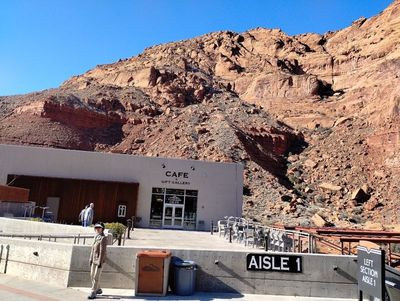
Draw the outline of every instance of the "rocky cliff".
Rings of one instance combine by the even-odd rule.
[[[84,74],[70,78],[58,88],[30,94],[0,98],[0,142],[155,156],[164,156],[243,163],[245,167],[244,214],[267,223],[275,222],[308,225],[321,218],[328,224],[357,227],[368,221],[380,222],[385,225],[399,223],[398,210],[400,203],[399,115],[400,111],[400,1],[396,1],[384,11],[371,19],[361,18],[345,29],[324,34],[306,34],[290,36],[278,29],[257,28],[243,33],[216,32],[188,40],[151,47],[139,55],[110,64],[98,66]]]

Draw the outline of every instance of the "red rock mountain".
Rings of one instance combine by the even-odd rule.
[[[397,0],[379,15],[369,19],[359,18],[349,27],[336,32],[290,36],[278,29],[257,28],[240,34],[232,32],[216,32],[192,39],[148,48],[140,55],[111,64],[97,66],[84,74],[70,78],[58,88],[24,95],[0,97],[0,143],[9,143],[154,156],[162,156],[243,163],[245,167],[244,214],[267,223],[275,222],[308,225],[321,223],[357,227],[371,220],[386,225],[399,223],[400,193],[399,119],[400,105],[400,1]]]

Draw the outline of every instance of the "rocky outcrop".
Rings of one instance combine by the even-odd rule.
[[[324,34],[305,34],[290,36],[278,29],[257,28],[241,33],[226,31],[207,34],[193,39],[151,47],[139,55],[110,64],[97,66],[84,74],[70,78],[58,88],[20,96],[0,97],[0,142],[156,156],[166,156],[243,163],[245,180],[244,215],[260,221],[308,225],[325,223],[315,215],[338,226],[358,227],[369,219],[383,224],[400,223],[393,213],[399,206],[400,188],[399,123],[400,91],[397,83],[400,76],[400,1],[396,0],[382,13],[369,19],[360,18],[344,29]],[[368,184],[368,192],[362,188]]]

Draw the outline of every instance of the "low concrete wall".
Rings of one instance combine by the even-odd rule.
[[[74,225],[67,225],[52,223],[38,222],[26,220],[8,218],[0,217],[0,232],[7,233],[39,234],[93,234],[93,228],[89,227],[85,227]]]
[[[119,247],[109,246],[107,249],[107,259],[103,269],[101,281],[104,287],[114,288],[134,289],[135,277],[135,260],[138,249],[130,247]],[[80,286],[85,286],[89,287],[91,284],[89,274],[89,263],[90,247],[84,246],[74,246],[71,262],[70,271],[70,275],[68,285],[73,287]]]
[[[246,256],[248,252],[238,251],[220,251],[186,250],[171,250],[173,255],[184,259],[194,260],[198,265],[197,290],[213,292],[235,292],[257,294],[290,295],[316,297],[357,298],[357,282],[356,275],[357,267],[354,256],[344,256],[309,254],[300,254],[303,258],[303,273],[296,274],[277,272],[255,272],[246,270]],[[136,253],[142,249],[130,247],[108,247],[107,263],[104,268],[101,281],[104,287],[121,288],[127,289],[134,288],[135,274],[135,261]],[[89,286],[89,275],[87,259],[89,255],[89,248],[82,246],[75,246],[71,263],[71,272],[68,286]],[[217,259],[219,264],[214,264]]]
[[[303,273],[296,274],[277,272],[255,272],[246,270],[246,251],[224,251],[182,250],[171,250],[173,255],[185,259],[194,260],[198,265],[197,290],[215,292],[235,292],[257,294],[292,295],[314,297],[357,298],[356,264],[354,256],[346,256],[303,254]],[[8,273],[30,279],[38,280],[65,286],[90,286],[88,261],[90,250],[89,246],[68,245],[41,241],[37,242],[12,239],[0,239],[0,244],[7,243],[11,245],[9,266]],[[133,289],[135,280],[135,261],[136,253],[142,249],[131,247],[108,246],[107,261],[104,268],[101,281],[103,287]],[[34,251],[39,253],[38,258],[33,255]],[[214,264],[217,259],[219,264]]]
[[[45,282],[65,287],[68,286],[69,274],[73,249],[73,245],[35,241],[6,238],[0,238],[0,246],[3,245],[3,251],[0,260],[0,274],[4,272],[5,266],[7,262],[6,274],[12,275],[26,279]],[[6,259],[7,253],[6,246],[9,245],[9,249],[8,262]],[[37,255],[33,254],[37,251]]]

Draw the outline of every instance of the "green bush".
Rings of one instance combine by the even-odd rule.
[[[105,228],[111,230],[112,233],[114,238],[116,239],[120,239],[125,231],[126,230],[126,226],[121,223],[116,223],[116,222],[114,223],[105,223]]]
[[[392,249],[391,251],[396,253],[400,253],[400,244],[392,244],[391,249]]]
[[[39,222],[43,222],[42,218],[37,217],[35,218],[30,218],[27,220],[32,221]]]

